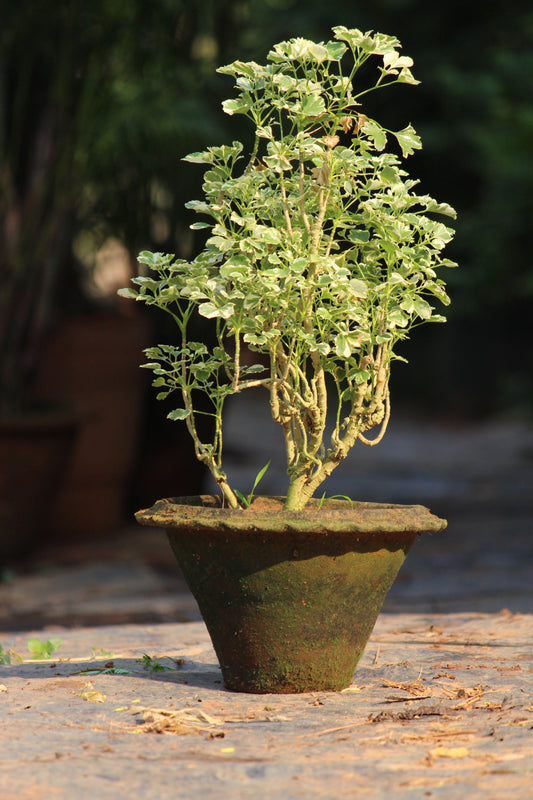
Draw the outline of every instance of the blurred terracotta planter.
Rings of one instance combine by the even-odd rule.
[[[312,507],[300,512],[283,511],[283,498],[257,498],[248,510],[221,509],[219,497],[202,496],[158,501],[152,508],[138,512],[136,518],[142,524],[165,528],[173,550],[189,586],[198,603],[221,666],[225,686],[231,690],[256,693],[281,693],[340,690],[349,686],[385,598],[417,534],[443,530],[447,524],[423,507],[328,501],[322,509]]]
[[[80,420],[78,416],[68,411],[52,408],[33,411],[0,419],[0,567],[2,561],[27,555],[38,540],[47,533],[54,501],[60,490],[70,464]]]
[[[80,315],[64,321],[51,334],[44,350],[34,389],[39,395],[61,397],[79,411],[82,423],[71,465],[52,513],[52,532],[59,538],[68,538],[73,535],[90,536],[108,531],[125,524],[126,514],[126,498],[137,454],[141,417],[144,375],[138,367],[142,360],[142,349],[150,341],[144,316],[139,314],[102,313]]]

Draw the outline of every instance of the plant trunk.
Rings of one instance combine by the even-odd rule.
[[[305,474],[299,476],[291,481],[288,489],[284,509],[290,511],[299,511],[304,509],[311,498],[313,493],[313,491],[309,489],[307,482],[307,475]]]

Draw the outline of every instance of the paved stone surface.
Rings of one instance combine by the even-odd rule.
[[[328,495],[345,494],[358,499],[425,504],[450,522],[446,533],[419,537],[400,572],[349,690],[338,694],[271,696],[235,695],[224,690],[216,660],[195,603],[182,580],[163,533],[131,525],[105,540],[43,544],[33,559],[0,583],[0,645],[28,657],[27,640],[58,636],[63,640],[55,660],[0,667],[0,798],[15,798],[168,798],[335,798],[346,797],[529,800],[533,790],[533,425],[505,420],[474,426],[433,424],[403,420],[393,420],[389,434],[378,448],[357,448],[326,487]],[[260,487],[261,493],[284,493],[285,478],[278,450],[279,434],[252,398],[232,407],[228,422],[228,471],[242,491],[248,491],[259,468],[271,458],[271,465]],[[145,653],[170,670],[152,672],[139,663]]]
[[[220,672],[203,623],[113,626],[33,632],[38,636],[57,634],[64,639],[54,661],[0,667],[0,787],[3,800],[38,798],[184,798],[316,798],[367,797],[422,798],[520,800],[530,799],[533,780],[533,616],[505,613],[497,614],[382,614],[349,689],[342,692],[279,696],[229,693],[222,688]],[[4,645],[23,652],[28,634],[3,637]],[[143,653],[167,668],[163,673],[142,669]]]

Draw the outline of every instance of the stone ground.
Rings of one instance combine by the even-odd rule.
[[[202,623],[110,626],[53,631],[62,635],[61,659],[1,667],[0,785],[2,798],[110,798],[263,798],[430,798],[496,800],[530,798],[533,781],[533,677],[532,616],[504,612],[499,614],[382,614],[349,689],[342,692],[282,696],[235,694],[223,691],[216,661]],[[22,652],[29,633],[6,636],[5,643]],[[146,652],[166,671],[146,671],[140,662]],[[51,635],[51,630],[32,632],[41,638]]]
[[[24,662],[0,667],[0,794],[3,800],[31,798],[127,798],[136,793],[146,798],[313,798],[368,797],[523,800],[533,797],[533,426],[518,421],[494,421],[480,425],[434,424],[404,418],[394,422],[380,447],[358,449],[326,488],[329,494],[347,494],[357,499],[423,503],[450,522],[444,534],[420,536],[390,593],[350,688],[344,692],[278,696],[240,695],[224,691],[213,650],[195,604],[181,578],[162,532],[129,526],[103,541],[42,546],[32,562],[0,586],[0,645],[24,656]],[[260,414],[252,398],[234,405],[229,421],[230,476],[246,492],[261,465],[272,459],[259,490],[266,494],[284,493],[283,470],[276,446],[278,434]],[[63,642],[50,661],[29,660],[27,641],[33,637],[43,641],[58,636]],[[143,669],[143,654],[147,654],[165,670]],[[259,455],[252,454],[255,431],[261,431]]]

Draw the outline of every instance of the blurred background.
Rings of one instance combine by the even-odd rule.
[[[457,208],[456,238],[446,253],[461,266],[446,275],[453,301],[446,325],[424,326],[403,349],[409,365],[395,364],[391,390],[396,413],[410,419],[465,424],[506,419],[528,424],[533,410],[533,346],[530,309],[533,296],[533,264],[530,242],[533,214],[533,10],[529,0],[498,0],[475,7],[456,0],[432,4],[421,0],[347,0],[339,6],[316,0],[97,0],[91,1],[4,0],[0,41],[0,496],[1,566],[29,557],[47,529],[58,542],[105,535],[131,520],[131,512],[162,496],[201,492],[205,477],[194,459],[184,426],[168,421],[141,369],[142,347],[172,338],[165,319],[115,295],[136,271],[136,253],[149,248],[190,258],[202,244],[201,231],[188,230],[194,219],[183,203],[201,196],[202,169],[179,160],[191,151],[250,135],[242,121],[222,114],[221,101],[232,94],[231,79],[216,74],[216,67],[236,59],[264,62],[269,47],[294,35],[327,41],[335,24],[397,35],[422,86],[399,86],[380,97],[379,117],[398,130],[412,121],[425,146],[405,165],[427,193]]]

